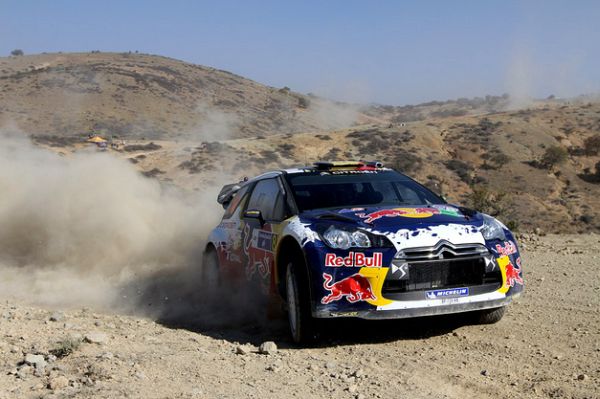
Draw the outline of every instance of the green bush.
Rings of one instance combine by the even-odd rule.
[[[596,134],[596,135],[586,138],[583,143],[583,148],[586,155],[597,155],[600,151],[600,134]]]
[[[68,356],[79,348],[83,340],[75,338],[69,337],[64,339],[63,339],[57,343],[57,347],[49,351],[50,353],[58,358],[62,358]]]
[[[552,169],[553,167],[563,163],[568,159],[568,150],[561,146],[551,146],[546,149],[542,158],[541,163],[549,169]]]
[[[487,186],[481,185],[473,185],[471,188],[471,192],[468,197],[470,206],[474,209],[498,218],[504,222],[509,229],[514,230],[518,229],[518,223],[515,219],[510,196],[505,192],[498,192],[490,190]]]

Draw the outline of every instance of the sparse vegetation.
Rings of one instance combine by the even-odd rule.
[[[308,98],[304,97],[299,97],[298,100],[298,107],[305,109],[310,107],[310,101]]]
[[[568,151],[564,147],[560,146],[551,146],[546,149],[541,160],[541,164],[550,170],[559,165],[565,162],[568,158]]]
[[[491,190],[486,185],[473,185],[471,188],[471,192],[468,197],[469,204],[472,208],[503,220],[511,230],[516,230],[518,227],[518,222],[514,218],[514,214],[512,205],[509,194],[506,192],[498,192]]]
[[[82,343],[82,340],[78,338],[68,337],[63,339],[58,342],[56,347],[49,350],[49,354],[50,353],[60,359],[65,357],[69,355],[78,350]]]
[[[16,49],[12,50],[10,54],[13,56],[23,56],[24,54],[23,50],[19,49]]]
[[[163,147],[159,145],[154,143],[155,142],[151,142],[147,144],[138,144],[128,145],[124,146],[123,150],[127,152],[144,151],[152,151],[157,150],[162,148]]]
[[[422,159],[418,156],[413,153],[404,150],[400,150],[400,153],[394,157],[390,163],[390,167],[401,172],[406,173],[412,173],[418,171],[422,166]]]
[[[600,134],[596,134],[593,136],[589,137],[584,140],[583,145],[583,149],[585,154],[588,155],[597,155],[600,151]]]
[[[150,177],[148,178],[159,176],[157,175],[164,174],[165,172],[157,168],[153,168],[153,169],[146,171],[140,172],[146,177]]]
[[[457,159],[453,159],[444,162],[444,165],[450,170],[456,173],[462,181],[468,184],[471,184],[472,177],[473,167],[463,161]]]

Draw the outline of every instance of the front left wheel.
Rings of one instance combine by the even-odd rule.
[[[306,275],[302,273],[304,271],[294,262],[290,262],[287,267],[286,274],[286,294],[288,313],[288,319],[290,331],[293,341],[297,343],[307,343],[315,340],[317,331],[316,328],[316,320],[312,317],[310,303],[310,296],[308,286],[308,279]]]

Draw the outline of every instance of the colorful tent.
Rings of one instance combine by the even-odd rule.
[[[99,136],[93,136],[87,140],[87,142],[96,143],[96,144],[101,143],[105,143],[108,141]]]

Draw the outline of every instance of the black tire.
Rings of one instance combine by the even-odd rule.
[[[209,295],[209,298],[213,298],[213,295],[219,292],[223,283],[222,280],[218,257],[216,251],[210,247],[204,254],[202,263],[201,278],[201,286],[203,291]]]
[[[505,306],[491,309],[486,309],[479,311],[478,318],[478,324],[492,324],[496,323],[500,321],[504,315],[506,311],[506,307]]]
[[[303,344],[313,342],[316,338],[317,334],[316,321],[311,315],[310,296],[308,284],[308,277],[304,268],[293,261],[287,264],[285,285],[286,291],[286,298],[288,314],[288,320],[291,337],[295,343]]]

